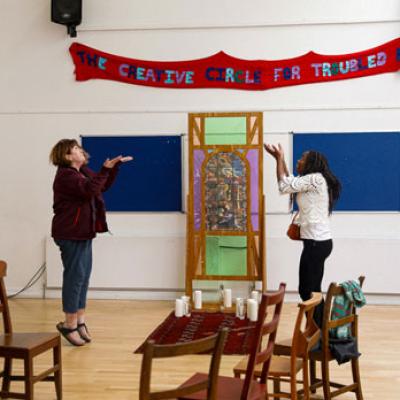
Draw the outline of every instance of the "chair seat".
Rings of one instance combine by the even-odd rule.
[[[323,352],[320,350],[316,351],[311,351],[309,352],[309,356],[310,360],[315,361],[322,361],[323,357]],[[328,354],[327,360],[330,361],[334,360],[334,358],[331,353],[330,351]]]
[[[218,379],[218,389],[217,400],[233,400],[240,399],[244,380],[238,378],[219,376]],[[266,385],[254,382],[248,400],[264,400],[266,396]],[[206,389],[183,397],[179,397],[179,400],[205,400],[207,397]],[[181,385],[181,387],[198,382],[203,381],[207,376],[206,374],[196,373],[194,375]]]
[[[59,333],[12,333],[8,334],[0,335],[0,354],[2,354],[4,350],[13,349],[17,349],[30,351],[43,345],[54,340],[56,342],[59,338]],[[44,346],[46,350],[49,346]]]
[[[290,358],[283,356],[272,356],[268,376],[290,376]],[[234,368],[234,373],[246,374],[247,365],[247,357],[244,357]],[[256,366],[254,373],[256,377],[260,377],[262,369],[262,364]],[[296,375],[302,368],[302,362],[299,358],[296,362]]]
[[[274,355],[283,356],[290,356],[291,354],[292,338],[288,338],[278,342],[275,342],[273,353]]]

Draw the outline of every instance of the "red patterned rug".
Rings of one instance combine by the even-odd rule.
[[[148,336],[145,342],[150,339],[155,341],[156,344],[170,344],[181,343],[203,338],[211,335],[215,333],[221,328],[226,327],[230,329],[224,350],[224,354],[239,355],[248,354],[251,347],[254,329],[255,322],[250,322],[247,318],[243,320],[236,318],[234,313],[222,313],[192,312],[191,317],[176,317],[172,311],[167,318]],[[144,343],[134,352],[137,353],[143,353]]]

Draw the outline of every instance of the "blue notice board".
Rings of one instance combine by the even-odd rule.
[[[331,170],[340,180],[342,184],[342,190],[341,197],[336,205],[335,210],[342,211],[400,211],[400,132],[358,132],[356,133],[297,133],[293,134],[293,163],[294,170],[297,161],[305,150],[315,150],[321,152],[327,157]]]
[[[90,155],[89,167],[98,172],[106,158],[112,158],[121,154],[134,156],[134,160],[121,165],[116,180],[113,185],[104,195],[107,211],[116,211],[159,212],[182,211],[182,163],[181,136],[82,136],[82,146]]]

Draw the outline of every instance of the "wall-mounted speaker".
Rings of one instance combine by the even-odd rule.
[[[80,24],[82,19],[82,0],[52,0],[51,5],[51,21],[60,24],[66,25],[68,30],[68,34],[72,37],[76,37],[76,26]]]

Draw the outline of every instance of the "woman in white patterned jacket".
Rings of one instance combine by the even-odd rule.
[[[308,300],[313,292],[321,292],[321,287],[324,271],[324,263],[331,253],[333,247],[330,225],[330,217],[333,207],[340,195],[341,185],[339,181],[330,170],[327,160],[323,154],[312,150],[305,152],[297,162],[296,168],[299,175],[295,177],[289,174],[284,157],[284,152],[281,145],[272,145],[266,144],[264,149],[276,159],[276,166],[277,178],[280,194],[290,194],[294,197],[299,209],[295,223],[300,226],[300,236],[303,243],[303,249],[300,260],[299,277],[299,293],[302,300]],[[323,304],[321,303],[315,311],[314,318],[320,327],[322,323]]]

